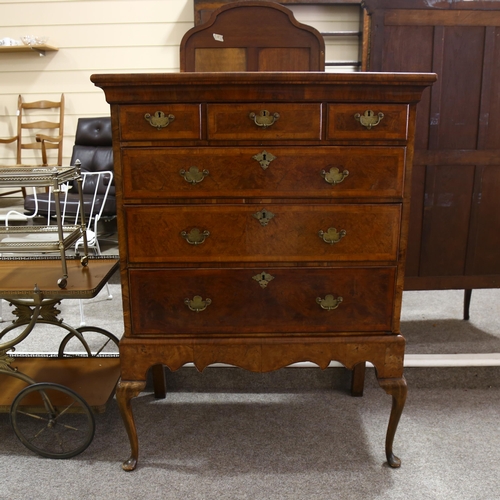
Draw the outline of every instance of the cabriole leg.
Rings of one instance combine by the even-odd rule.
[[[392,396],[392,407],[386,435],[386,455],[389,465],[394,468],[398,468],[401,464],[401,460],[393,454],[392,450],[394,438],[401,415],[405,404],[407,393],[407,384],[405,378],[401,377],[402,378],[388,379],[378,379],[379,384],[386,393]]]
[[[131,451],[131,455],[129,459],[125,461],[122,465],[123,470],[127,471],[131,471],[136,468],[138,457],[138,441],[137,432],[131,406],[131,399],[137,396],[140,392],[144,390],[146,385],[146,381],[119,381],[116,392],[116,397],[122,418],[130,443]]]

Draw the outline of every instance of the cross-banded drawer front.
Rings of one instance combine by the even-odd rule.
[[[171,270],[159,269],[130,271],[132,323],[135,335],[229,334],[236,335],[255,333],[294,334],[336,332],[377,332],[390,330],[395,276],[395,267],[381,268],[346,268],[342,269],[322,268],[250,268],[233,270],[223,269]]]
[[[396,261],[401,207],[397,205],[299,205],[270,204],[265,206],[257,205],[150,206],[126,207],[126,223],[130,261],[134,263],[149,262],[232,262],[331,261],[338,262],[357,261]]]
[[[200,104],[152,104],[147,106],[136,105],[124,106],[120,107],[120,127],[121,141],[155,141],[193,139],[200,139],[201,133]]]
[[[208,139],[219,140],[321,140],[321,103],[306,104],[294,103],[268,103],[228,104],[211,104],[207,105]]]
[[[340,198],[364,197],[368,198],[401,197],[402,193],[405,155],[405,148],[365,147],[266,147],[241,148],[164,148],[124,149],[122,153],[124,193],[125,198],[138,198],[159,199],[169,197],[192,198],[217,197],[279,197]]]
[[[401,104],[379,104],[362,103],[358,104],[328,104],[328,116],[327,139],[336,140],[406,140],[408,135],[408,129],[407,125],[409,106]]]

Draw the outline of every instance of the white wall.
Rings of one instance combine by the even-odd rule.
[[[4,138],[14,134],[16,123],[17,95],[22,94],[27,102],[41,99],[58,100],[61,93],[65,94],[66,103],[63,165],[69,162],[78,117],[109,115],[109,107],[105,101],[103,92],[90,82],[90,74],[99,73],[179,72],[179,44],[184,33],[194,25],[193,0],[0,0],[0,39],[6,37],[18,39],[24,35],[47,36],[49,44],[59,47],[58,52],[47,52],[45,58],[33,53],[0,53],[0,137]],[[326,7],[303,8],[295,5],[294,10],[299,21],[315,26],[321,31],[358,29],[358,7],[330,6],[337,9],[334,14]],[[333,43],[327,42],[327,59],[357,59],[357,40],[349,39]],[[14,145],[0,145],[0,164],[13,164],[15,155]]]

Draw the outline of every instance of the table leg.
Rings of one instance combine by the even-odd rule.
[[[136,468],[138,457],[138,441],[137,432],[131,406],[131,399],[137,396],[140,392],[144,390],[146,385],[146,381],[124,381],[120,380],[117,387],[116,394],[117,401],[125,428],[129,438],[131,449],[131,455],[129,459],[125,461],[122,465],[123,470],[127,471],[131,471]]]
[[[365,377],[366,366],[366,362],[362,362],[364,363],[359,363],[355,365],[352,371],[351,390],[351,395],[354,397],[361,397],[363,396]]]
[[[166,385],[165,370],[163,364],[152,365],[151,371],[152,369],[153,385],[155,398],[160,399],[164,399],[166,396]]]
[[[407,384],[405,378],[401,377],[402,378],[386,379],[378,379],[379,384],[386,393],[392,396],[392,407],[386,435],[386,455],[389,465],[394,468],[398,468],[401,464],[401,460],[393,454],[392,450],[394,438],[401,415],[405,404],[407,393]]]
[[[471,299],[472,289],[465,289],[464,292],[464,300],[463,315],[463,319],[465,320],[469,320],[470,316],[470,307]]]

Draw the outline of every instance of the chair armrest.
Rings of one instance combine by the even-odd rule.
[[[1,139],[0,137],[0,143],[5,143],[3,144],[11,143],[17,140],[18,138],[18,136],[13,137],[5,139]]]
[[[42,134],[37,134],[35,137],[37,142],[41,142],[46,141],[54,143],[57,143],[61,141],[63,137],[62,135],[56,136],[50,136]]]
[[[53,143],[57,143],[61,141],[63,137],[62,135],[56,136],[50,136],[42,134],[37,134],[35,137],[37,142],[41,142],[42,162],[43,167],[48,165],[46,148],[45,144],[45,140],[46,141]]]

